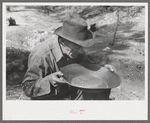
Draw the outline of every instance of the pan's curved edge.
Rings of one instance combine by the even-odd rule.
[[[101,87],[95,88],[88,88],[85,86],[86,87],[75,86],[77,85],[72,85],[71,82],[68,81],[66,76],[64,75],[65,80],[66,78],[67,84],[69,84],[71,86],[75,87],[79,89],[93,90],[98,90],[102,89],[100,90],[107,89],[115,88],[119,86],[120,86],[121,82],[121,80],[120,76],[116,73],[115,73],[118,79],[117,81],[119,81],[114,85],[116,86],[112,86],[105,88],[99,88]],[[84,66],[81,65],[83,64],[77,64],[87,69],[86,66],[89,65],[90,65],[90,67],[94,64],[87,64]],[[65,67],[69,66],[68,65],[60,69],[63,70],[64,69],[65,71]],[[104,82],[102,82],[106,84],[108,83]],[[95,63],[94,66],[95,67],[96,67]],[[99,66],[98,66],[99,68],[101,67]],[[73,65],[72,63],[71,65]],[[94,70],[93,72],[95,72]],[[90,70],[90,69],[89,68],[89,70]]]

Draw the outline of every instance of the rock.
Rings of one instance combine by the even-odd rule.
[[[109,47],[107,47],[105,48],[101,51],[106,52],[112,53],[113,52],[111,48]]]
[[[16,23],[15,18],[14,20],[11,16],[8,20],[9,22],[9,26],[16,25]]]
[[[44,34],[47,35],[48,35],[48,31],[45,31]]]
[[[7,5],[6,8],[6,10],[10,12],[10,6]]]
[[[125,45],[128,47],[131,45],[129,43]]]
[[[40,30],[38,30],[39,35],[40,34],[45,32],[46,31]]]
[[[23,42],[22,45],[23,47],[27,47],[29,45],[25,42]]]
[[[24,93],[21,95],[20,94],[19,100],[31,100],[31,98],[26,96]]]

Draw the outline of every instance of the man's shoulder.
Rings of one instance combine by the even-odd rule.
[[[34,48],[31,53],[31,55],[36,55],[34,56],[42,57],[42,56],[53,48],[53,43],[56,42],[54,41],[58,39],[54,38],[56,39],[53,38],[49,38],[47,39],[43,42],[38,43]]]

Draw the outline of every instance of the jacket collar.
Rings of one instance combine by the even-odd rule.
[[[54,40],[52,42],[52,53],[53,53],[56,60],[57,63],[62,57],[64,57],[59,43],[58,40],[58,36],[55,36]]]

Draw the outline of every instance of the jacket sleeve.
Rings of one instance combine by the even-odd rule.
[[[50,81],[49,80],[47,75],[50,75],[52,72],[52,68],[50,68],[50,63],[48,63],[46,59],[40,57],[40,58],[37,56],[33,56],[31,57],[30,55],[28,62],[28,69],[24,77],[24,79],[22,83],[23,89],[26,95],[30,97],[36,97],[44,95],[51,93],[53,96],[55,93],[56,92],[52,92],[51,86],[52,86]]]

